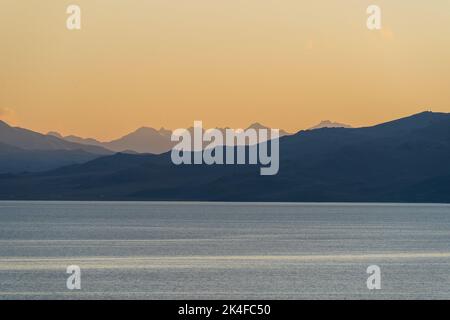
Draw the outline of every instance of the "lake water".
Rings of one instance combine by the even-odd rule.
[[[104,202],[10,202],[1,201],[0,206],[0,299],[295,299],[450,299],[450,205],[358,204],[288,204]],[[66,267],[77,264],[81,269],[81,290],[70,291],[66,287]],[[381,290],[367,290],[367,267],[376,264],[381,268]]]

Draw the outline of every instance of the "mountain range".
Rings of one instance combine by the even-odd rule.
[[[322,121],[318,124],[308,129],[311,130],[326,128],[351,128],[352,126],[346,124],[335,122],[329,120],[326,120]]]
[[[280,138],[280,168],[277,176],[259,176],[259,166],[249,165],[172,165],[169,152],[158,155],[121,153],[103,156],[84,163],[71,165],[44,172],[0,175],[0,199],[81,200],[175,200],[220,201],[343,202],[433,202],[450,203],[450,114],[444,113],[423,112],[418,114],[370,127],[358,128],[325,128],[303,131]]]
[[[93,146],[71,142],[54,136],[44,135],[27,129],[9,126],[8,124],[0,120],[0,143],[7,144],[11,146],[28,150],[82,150],[91,153],[101,155],[110,154],[110,151],[98,146]]]
[[[0,120],[0,173],[11,173],[26,171],[38,171],[47,170],[75,163],[83,163],[102,156],[114,153],[102,147],[75,143],[53,136],[44,135],[30,130],[10,126],[6,123]]]
[[[107,142],[101,142],[95,139],[89,138],[82,138],[72,135],[63,137],[62,135],[56,132],[50,132],[46,135],[54,136],[67,141],[87,145],[101,147],[115,152],[138,153],[144,153],[159,154],[170,151],[176,144],[176,142],[172,142],[171,139],[172,131],[162,128],[158,130],[150,127],[142,127],[120,138]],[[271,129],[259,123],[254,123],[247,128],[257,129]],[[283,130],[280,130],[280,136],[289,135],[289,133]],[[223,132],[228,128],[215,128]],[[193,127],[186,129],[192,133]]]
[[[49,170],[72,164],[81,164],[105,155],[109,155],[119,152],[133,154],[145,153],[158,154],[170,151],[175,144],[171,139],[172,131],[162,128],[158,130],[147,127],[142,127],[120,138],[107,142],[101,142],[92,138],[81,138],[73,135],[63,136],[57,132],[50,132],[46,135],[23,128],[11,126],[0,120],[0,174],[5,173],[36,172]],[[248,127],[256,129],[269,129],[258,122]],[[286,131],[280,130],[280,136],[287,135]],[[193,127],[187,130],[193,131]],[[218,129],[223,131],[226,129]]]

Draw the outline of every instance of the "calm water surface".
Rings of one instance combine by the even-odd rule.
[[[105,202],[0,202],[0,299],[266,299],[413,299],[450,299],[450,206],[439,205],[361,204],[288,204]],[[69,264],[81,266],[81,291],[71,291],[66,288],[66,268]],[[368,291],[366,284],[367,277],[366,268],[373,264],[380,266],[382,275],[382,290]]]

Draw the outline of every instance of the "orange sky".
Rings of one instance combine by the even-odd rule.
[[[115,138],[143,126],[174,128],[192,126],[194,120],[202,120],[207,127],[245,127],[254,121],[293,132],[313,125],[322,120],[328,119],[357,126],[373,124],[425,110],[450,112],[450,0],[375,1],[383,9],[383,30],[370,32],[366,27],[366,7],[375,2],[362,0],[145,0],[27,0],[2,0],[0,21],[0,118],[21,126],[42,132],[53,130],[63,133],[103,139]],[[65,24],[67,6],[73,3],[80,5],[82,12],[82,31],[67,31]]]

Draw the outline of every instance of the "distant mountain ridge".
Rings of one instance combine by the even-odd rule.
[[[259,176],[259,166],[243,165],[236,166],[230,165],[186,165],[176,166],[172,164],[169,153],[158,155],[142,155],[118,154],[99,158],[86,163],[73,165],[42,173],[17,174],[0,177],[0,199],[93,200],[159,200],[218,201],[345,202],[427,202],[450,203],[450,114],[424,112],[418,114],[370,127],[358,128],[331,128],[324,130],[306,130],[280,138],[280,174],[273,176]]]
[[[169,151],[176,143],[171,141],[172,131],[162,128],[158,130],[151,128],[143,127],[121,138],[108,142],[103,142],[93,139],[86,139],[71,135],[64,137],[57,132],[50,132],[45,135],[27,129],[11,126],[0,120],[0,174],[26,172],[36,172],[54,169],[62,166],[87,162],[101,156],[108,155],[118,152],[133,154],[144,153],[160,154]],[[264,127],[258,124],[259,128]]]
[[[308,129],[308,130],[312,130],[326,128],[352,128],[352,126],[346,124],[335,122],[333,122],[329,120],[323,120],[318,124]]]
[[[130,152],[158,154],[164,153],[169,151],[178,143],[171,140],[172,131],[162,128],[158,130],[150,127],[142,127],[120,138],[107,142],[101,142],[95,139],[89,138],[81,138],[73,135],[64,137],[56,132],[49,132],[48,135],[52,135],[65,140],[76,143],[102,147],[115,152]],[[247,128],[256,129],[271,129],[268,127],[264,126],[259,123],[254,123]],[[289,133],[283,130],[280,130],[280,136],[289,135]],[[224,132],[226,128],[216,128]],[[192,132],[193,127],[186,129]]]
[[[65,140],[77,143],[102,147],[115,152],[131,151],[137,153],[147,153],[158,154],[166,152],[172,148],[173,144],[170,139],[172,131],[162,128],[158,130],[148,127],[142,127],[120,138],[106,142],[101,142],[92,138],[83,138],[73,135],[63,136],[57,132],[49,132],[48,135],[52,135],[60,137]]]
[[[13,127],[0,120],[0,173],[12,173],[26,171],[39,171],[48,170],[70,164],[83,163],[101,156],[112,154],[112,152],[100,146],[89,146],[66,141],[55,136],[44,135],[30,130],[17,127]]]
[[[111,152],[104,148],[96,146],[90,146],[83,144],[79,144],[64,140],[55,136],[45,135],[23,128],[10,126],[6,123],[0,120],[0,142],[6,144],[28,150],[82,150],[90,153],[102,155],[112,154]]]

